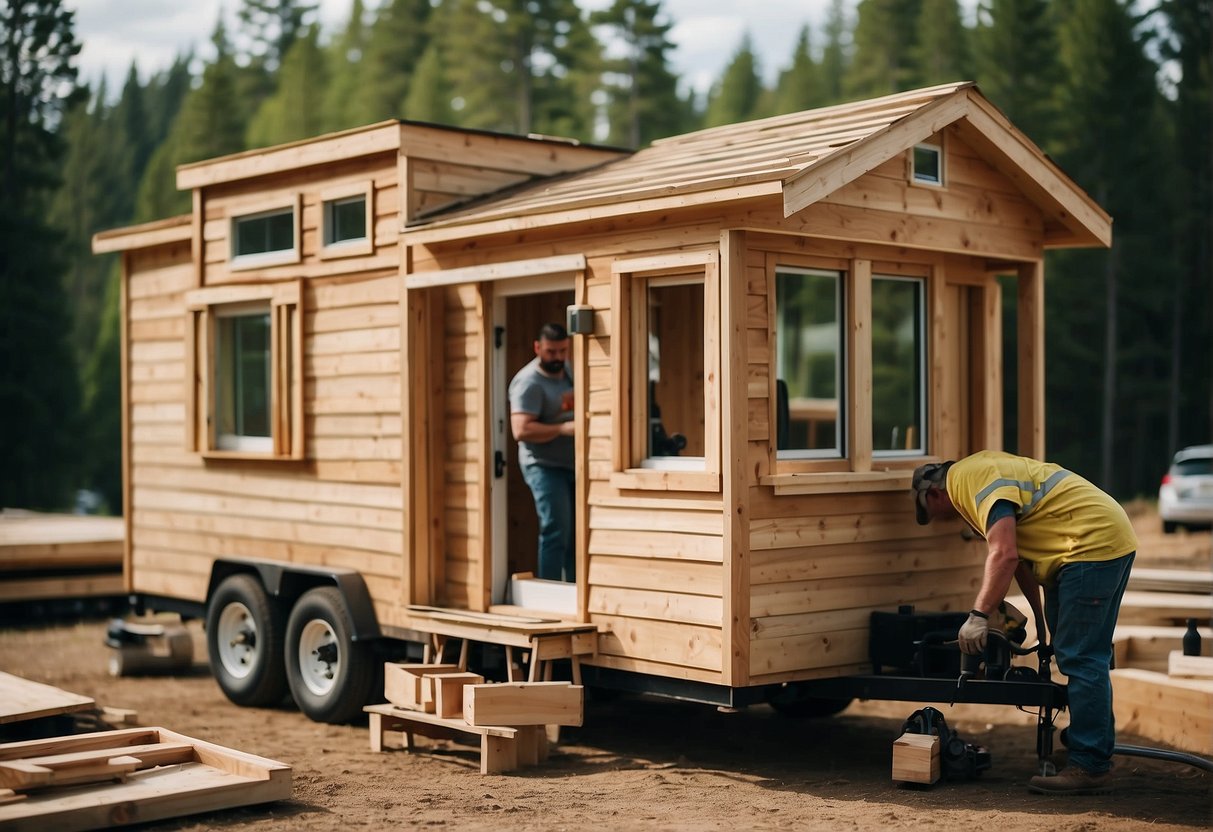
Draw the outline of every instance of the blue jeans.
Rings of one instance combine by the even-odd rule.
[[[1055,586],[1045,590],[1045,614],[1052,637],[1058,669],[1068,677],[1068,695],[1070,718],[1067,740],[1069,764],[1093,773],[1108,772],[1115,741],[1115,724],[1112,706],[1112,688],[1109,672],[1113,654],[1112,639],[1120,605],[1136,552],[1110,561],[1071,563],[1060,568]]]
[[[523,465],[520,472],[533,494],[539,523],[538,578],[571,582],[575,580],[575,566],[574,553],[575,483],[573,470],[535,465]]]

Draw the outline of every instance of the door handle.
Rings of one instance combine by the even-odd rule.
[[[504,474],[506,466],[506,461],[503,453],[498,449],[494,454],[494,478],[501,478]]]

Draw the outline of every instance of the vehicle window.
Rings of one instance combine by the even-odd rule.
[[[1213,458],[1191,458],[1178,462],[1174,466],[1174,474],[1178,476],[1202,476],[1213,475]]]

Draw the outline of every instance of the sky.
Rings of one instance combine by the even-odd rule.
[[[136,61],[141,79],[170,65],[174,57],[193,48],[205,55],[221,7],[233,19],[240,0],[66,0],[65,7],[76,10],[76,33],[83,46],[78,61],[81,79],[94,87],[104,74],[112,95],[120,90],[132,61]],[[674,24],[669,36],[676,47],[670,55],[674,71],[701,93],[706,92],[735,53],[743,35],[748,31],[760,62],[760,70],[769,83],[789,62],[801,26],[808,23],[819,36],[830,0],[664,0],[663,9]],[[331,33],[345,25],[352,0],[319,0],[324,31]],[[584,9],[606,7],[610,0],[577,0]],[[375,0],[367,0],[368,7],[376,5]]]

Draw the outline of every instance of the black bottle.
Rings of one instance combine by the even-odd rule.
[[[1187,621],[1187,629],[1183,637],[1182,645],[1183,647],[1183,655],[1188,656],[1199,656],[1201,653],[1201,637],[1197,629],[1196,619],[1190,617]]]

